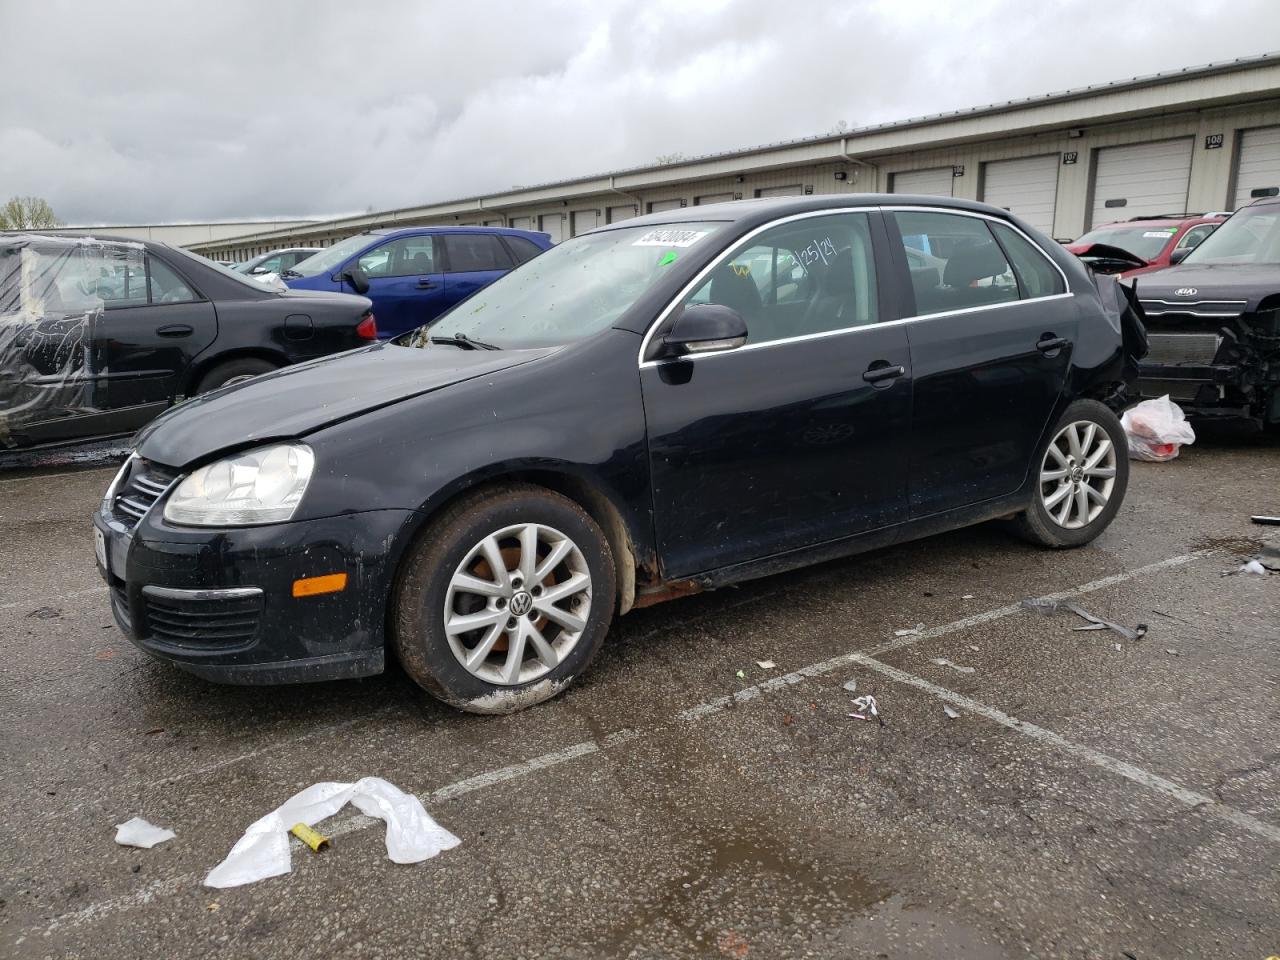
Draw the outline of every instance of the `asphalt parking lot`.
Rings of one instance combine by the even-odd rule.
[[[1280,953],[1280,616],[1275,579],[1222,573],[1257,553],[1265,533],[1248,515],[1280,511],[1280,445],[1245,437],[1202,442],[1171,464],[1135,464],[1128,499],[1115,524],[1088,548],[1058,554],[1030,548],[989,525],[637,612],[617,624],[592,670],[565,696],[514,717],[466,717],[435,704],[397,671],[370,680],[268,689],[215,687],[145,658],[115,631],[94,565],[88,518],[110,477],[109,467],[41,466],[0,475],[0,763],[0,954],[7,956],[681,957],[1258,958]],[[462,845],[416,866],[388,862],[380,825],[346,812],[326,825],[335,847],[319,856],[295,845],[292,874],[232,890],[205,889],[200,882],[249,824],[307,784],[378,775],[415,794]],[[1022,597],[1066,595],[1097,616],[1151,630],[1135,643],[1108,632],[1076,632],[1074,616],[1040,617],[1017,606]],[[149,851],[115,846],[112,826],[136,815],[176,830],[177,839]],[[852,696],[875,695],[886,725],[846,718]]]

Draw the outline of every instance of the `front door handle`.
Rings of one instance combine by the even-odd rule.
[[[427,279],[420,279],[417,283],[417,287],[420,289],[431,289],[437,286],[434,281]]]
[[[871,364],[862,376],[865,382],[875,385],[883,383],[886,385],[890,382],[906,374],[905,366],[899,365],[890,365],[887,361],[879,360]]]
[[[184,324],[169,324],[156,329],[156,334],[162,337],[176,338],[189,336],[193,334],[194,330],[192,326]]]
[[[1066,338],[1058,337],[1051,333],[1042,335],[1041,339],[1037,342],[1036,347],[1039,351],[1047,355],[1056,353],[1071,342]]]

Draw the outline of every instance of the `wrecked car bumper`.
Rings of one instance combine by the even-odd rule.
[[[383,671],[386,611],[394,574],[394,549],[416,514],[407,510],[381,510],[305,521],[231,529],[173,528],[147,515],[132,529],[121,518],[99,512],[94,515],[99,570],[109,586],[112,612],[117,625],[140,650],[207,680],[244,685],[318,681],[371,675]],[[296,595],[298,579],[347,574],[343,589],[316,595]]]

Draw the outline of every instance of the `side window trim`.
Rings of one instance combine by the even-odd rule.
[[[1008,264],[1015,281],[1016,288],[1018,292],[1018,302],[1044,298],[1028,296],[1028,291],[1018,266],[1005,243],[1001,239],[998,231],[992,228],[991,223],[986,223],[988,233],[999,248]],[[1035,249],[1039,249],[1037,245]]]

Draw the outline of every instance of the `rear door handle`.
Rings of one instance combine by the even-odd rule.
[[[872,384],[886,383],[906,375],[905,367],[898,365],[890,365],[885,361],[876,361],[866,370],[862,376],[865,382]]]
[[[1043,353],[1048,353],[1057,351],[1071,343],[1067,338],[1057,337],[1050,334],[1042,336],[1036,345],[1037,349]]]
[[[437,286],[434,281],[427,279],[420,279],[417,283],[417,287],[420,289],[431,289]]]
[[[193,326],[182,324],[169,324],[156,329],[156,334],[162,337],[175,338],[190,336],[194,331]]]

